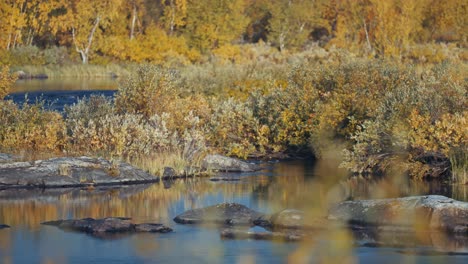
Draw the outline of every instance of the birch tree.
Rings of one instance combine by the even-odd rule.
[[[112,25],[114,19],[118,17],[119,6],[123,3],[119,0],[75,0],[70,2],[70,6],[68,7],[69,23],[68,27],[71,33],[73,44],[76,50],[80,55],[83,64],[87,64],[89,61],[89,57],[91,53],[94,41],[100,40],[106,28]]]

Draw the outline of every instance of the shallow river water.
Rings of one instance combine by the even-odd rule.
[[[254,173],[228,175],[241,179],[233,182],[214,182],[207,178],[186,179],[147,185],[137,185],[117,188],[28,190],[0,190],[0,224],[9,224],[11,228],[0,230],[0,263],[39,263],[43,264],[62,263],[468,263],[468,241],[432,234],[425,238],[389,235],[380,238],[378,246],[374,242],[379,239],[367,234],[357,234],[341,228],[328,228],[317,232],[313,238],[304,242],[289,242],[221,239],[218,228],[203,226],[179,225],[172,221],[175,216],[189,209],[198,208],[225,202],[236,202],[265,213],[272,213],[287,208],[295,208],[318,214],[325,212],[328,205],[347,199],[379,198],[429,194],[440,194],[468,202],[468,186],[446,185],[416,182],[397,177],[390,180],[368,181],[357,178],[343,181],[343,171],[336,169],[336,164],[332,161],[315,162],[307,160],[262,163],[264,170]],[[80,233],[66,232],[52,226],[44,226],[39,223],[52,220],[89,217],[98,218],[112,216],[131,217],[137,222],[152,222],[163,223],[173,228],[175,232],[164,234],[139,234],[117,237],[95,237]]]

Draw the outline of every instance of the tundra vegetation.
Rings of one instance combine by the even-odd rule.
[[[32,74],[45,73],[51,77],[70,76],[107,76],[110,71],[120,76],[118,93],[115,98],[91,97],[67,108],[64,114],[44,110],[42,103],[17,105],[7,100],[0,101],[0,146],[2,151],[100,155],[125,159],[160,174],[163,168],[161,161],[180,170],[199,161],[209,151],[242,158],[265,157],[282,153],[293,155],[310,154],[317,158],[324,158],[332,151],[341,158],[341,166],[353,173],[367,175],[391,175],[396,171],[404,171],[412,178],[450,178],[462,182],[467,182],[468,155],[467,94],[467,5],[465,1],[399,0],[381,1],[371,0],[349,1],[322,0],[316,1],[253,1],[249,0],[221,1],[206,0],[198,1],[175,0],[167,1],[34,1],[8,1],[0,3],[0,100],[7,96],[16,77],[12,72],[22,70]]]

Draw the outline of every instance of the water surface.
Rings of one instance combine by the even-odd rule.
[[[242,180],[235,182],[213,182],[206,178],[180,180],[149,185],[139,185],[116,188],[94,189],[0,190],[0,223],[12,225],[11,229],[0,230],[0,263],[285,263],[318,263],[374,263],[378,261],[384,263],[468,263],[467,248],[453,245],[447,240],[432,237],[430,241],[421,241],[413,246],[404,248],[389,246],[369,247],[363,239],[341,229],[317,232],[315,240],[301,243],[284,243],[272,241],[237,240],[221,240],[218,228],[175,224],[171,219],[188,209],[198,208],[224,202],[237,202],[264,213],[270,213],[286,208],[295,208],[312,211],[334,200],[404,196],[433,193],[456,197],[467,200],[466,187],[438,187],[412,182],[401,182],[394,186],[385,181],[369,182],[358,180],[345,180],[334,184],[329,180],[332,176],[321,169],[321,165],[306,161],[268,163],[260,173],[234,175]],[[66,232],[52,226],[39,225],[44,221],[60,219],[95,217],[126,216],[131,217],[137,222],[158,222],[171,226],[175,232],[166,234],[138,234],[110,239],[97,238],[86,234]]]

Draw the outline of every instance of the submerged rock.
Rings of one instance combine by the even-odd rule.
[[[223,156],[219,155],[207,155],[202,162],[202,168],[206,170],[216,171],[229,172],[252,172],[260,170],[260,166],[253,164],[233,158]]]
[[[310,217],[306,217],[304,212],[300,210],[292,209],[285,209],[277,213],[257,219],[254,223],[257,225],[267,228],[275,230],[288,229],[323,229],[327,227],[328,222],[326,217],[322,217],[318,216],[312,218]]]
[[[117,185],[156,182],[160,179],[148,173],[134,167],[129,164],[121,162],[111,162],[102,158],[78,157],[62,157],[30,162],[26,162],[0,163],[0,185],[2,188],[21,187],[40,187],[44,188],[49,187],[74,187],[94,185]]]
[[[264,240],[287,241],[299,241],[303,239],[307,235],[303,232],[295,231],[277,232],[273,232],[266,230],[250,230],[252,229],[247,230],[231,228],[227,228],[222,230],[220,234],[221,238],[228,239],[247,239]]]
[[[171,232],[172,229],[161,224],[146,223],[138,224],[134,224],[131,220],[131,218],[117,217],[109,217],[107,218],[98,219],[88,218],[81,219],[61,220],[51,221],[42,223],[42,224],[56,226],[64,230],[76,231],[81,232],[93,234],[104,233],[123,233],[146,232],[155,232],[164,233]]]
[[[428,230],[441,230],[453,233],[468,235],[468,203],[437,195],[429,195],[427,196],[417,196],[401,198],[387,199],[348,201],[342,202],[333,207],[329,212],[329,219],[345,221],[356,227],[363,226],[387,226],[390,228],[404,230],[418,228],[422,228]]]
[[[240,204],[234,203],[224,203],[216,205],[203,208],[195,209],[187,211],[175,217],[174,221],[181,224],[193,224],[210,223],[224,225],[253,225],[254,221],[260,218],[264,215],[245,206]]]
[[[240,181],[241,179],[237,177],[212,177],[208,180],[215,182],[222,181]]]

